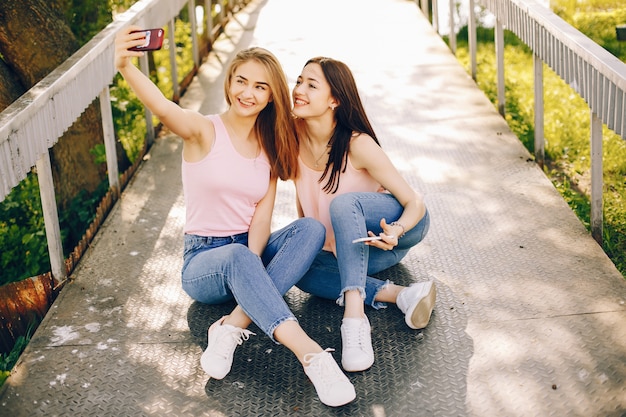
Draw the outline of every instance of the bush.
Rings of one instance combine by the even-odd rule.
[[[0,264],[0,285],[7,283],[21,280],[50,270],[50,266],[38,183],[36,174],[31,173],[18,186],[14,188],[0,205]]]

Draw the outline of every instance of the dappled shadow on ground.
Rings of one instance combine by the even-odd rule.
[[[371,323],[376,361],[373,367],[366,371],[347,374],[357,389],[357,401],[339,409],[330,409],[319,402],[312,386],[295,357],[283,346],[275,344],[253,324],[249,329],[257,333],[236,350],[232,371],[222,380],[208,380],[205,389],[210,407],[219,412],[245,415],[253,411],[259,415],[325,415],[400,416],[465,415],[466,382],[469,360],[473,352],[473,343],[464,331],[467,321],[463,305],[443,283],[437,282],[439,296],[429,327],[419,331],[409,329],[404,322],[403,314],[393,305],[378,311],[368,308],[367,313]],[[336,349],[332,356],[340,363],[341,343],[340,329],[342,309],[332,301],[313,297],[293,287],[286,295],[286,299],[305,331],[322,346]],[[204,350],[207,342],[207,326],[232,310],[234,303],[212,306],[193,302],[188,311],[188,323],[194,339]],[[380,279],[390,279],[400,284],[408,284],[419,279],[404,263],[380,274]],[[442,394],[447,400],[441,402]]]

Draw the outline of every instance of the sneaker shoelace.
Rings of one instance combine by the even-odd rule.
[[[219,342],[215,343],[215,347],[212,349],[214,354],[218,355],[226,359],[229,357],[233,349],[238,345],[242,345],[244,341],[248,340],[250,336],[256,334],[248,330],[239,328],[236,328],[232,330],[228,330],[222,335],[222,339],[227,338],[231,339],[221,340]],[[233,343],[229,343],[230,340]]]
[[[346,348],[358,348],[363,350],[364,341],[366,338],[366,331],[367,327],[361,322],[358,327],[354,326],[344,326]]]
[[[306,354],[303,359],[309,370],[315,369],[317,374],[324,386],[329,386],[328,383],[336,382],[339,376],[343,377],[343,374],[339,370],[335,363],[325,358],[331,358],[324,353],[335,351],[331,348],[327,348],[322,352],[316,354],[312,353]]]

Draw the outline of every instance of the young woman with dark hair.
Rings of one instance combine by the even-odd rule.
[[[381,147],[363,107],[352,72],[343,62],[324,57],[316,57],[306,63],[292,92],[293,108],[299,145],[299,174],[295,181],[298,212],[301,217],[312,217],[321,221],[326,227],[326,237],[324,245],[311,267],[297,285],[303,291],[336,301],[345,308],[341,327],[342,341],[342,365],[345,371],[360,371],[370,368],[374,361],[370,325],[365,312],[365,304],[377,309],[394,302],[404,314],[406,324],[413,329],[423,328],[428,324],[435,304],[436,288],[432,280],[421,281],[406,287],[374,278],[370,276],[399,263],[413,247],[424,239],[430,224],[429,213],[422,199],[400,174]],[[363,242],[353,241],[366,237],[378,239]]]

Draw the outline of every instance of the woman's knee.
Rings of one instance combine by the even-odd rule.
[[[221,247],[225,249],[225,253],[224,256],[229,259],[244,259],[247,257],[253,257],[257,256],[253,254],[247,246],[239,243],[234,243]]]
[[[358,193],[345,193],[337,196],[332,200],[329,207],[330,211],[331,217],[335,215],[353,211],[354,207],[358,206]]]
[[[198,253],[191,259],[187,262],[182,271],[183,280],[193,280],[199,277],[228,271],[235,264],[239,264],[246,261],[253,262],[258,258],[255,254],[251,252],[247,246],[237,243],[233,243]]]
[[[324,239],[326,231],[325,226],[319,221],[311,217],[304,217],[297,220],[297,227],[301,230],[305,232],[309,236],[320,238]]]

